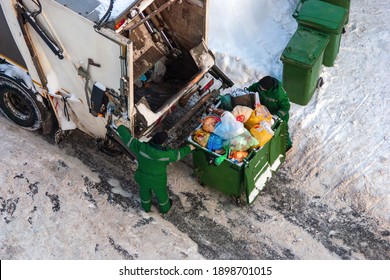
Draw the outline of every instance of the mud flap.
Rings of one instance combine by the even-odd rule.
[[[55,128],[58,127],[58,123],[51,107],[52,106],[47,105],[45,110],[43,110],[42,121],[42,128],[41,126],[42,133],[43,135],[47,135],[54,131]],[[49,104],[51,103],[46,102]]]

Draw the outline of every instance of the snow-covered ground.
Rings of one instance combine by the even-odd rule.
[[[315,94],[307,106],[292,105],[289,124],[294,145],[287,155],[287,161],[253,205],[239,208],[226,197],[210,189],[201,187],[191,175],[192,169],[182,161],[169,166],[169,183],[175,205],[169,214],[162,216],[156,212],[143,213],[138,202],[138,191],[131,174],[135,166],[125,159],[111,159],[98,153],[91,140],[75,133],[58,146],[52,145],[50,139],[20,129],[0,116],[0,133],[2,140],[0,167],[1,172],[0,181],[0,259],[346,259],[390,259],[389,116],[390,98],[386,83],[389,70],[390,34],[387,27],[390,17],[390,6],[387,0],[352,0],[350,20],[342,39],[340,51],[334,67],[323,69],[324,86]],[[298,0],[210,0],[209,45],[216,55],[217,63],[238,86],[248,86],[266,74],[282,78],[282,65],[279,57],[297,26],[291,15]]]
[[[388,1],[351,1],[351,18],[342,39],[340,51],[334,67],[329,68],[325,67],[321,75],[326,83],[313,97],[307,106],[293,105],[290,112],[290,127],[294,147],[288,156],[288,160],[284,168],[295,180],[290,184],[298,189],[307,186],[312,195],[332,199],[335,204],[345,205],[379,217],[390,223],[390,130],[389,125],[390,91],[387,84],[390,71],[390,32],[385,27],[390,18]],[[291,15],[297,0],[272,0],[259,1],[211,0],[211,15],[221,14],[210,18],[210,46],[217,54],[219,66],[239,85],[247,86],[266,75],[272,75],[282,79],[282,63],[279,58],[297,25]],[[221,12],[220,7],[222,3],[230,8]]]

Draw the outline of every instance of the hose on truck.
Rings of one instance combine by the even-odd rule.
[[[108,21],[109,18],[111,14],[115,0],[110,0],[110,3],[108,9],[101,19],[98,22],[94,27],[95,30],[100,30],[103,24]]]

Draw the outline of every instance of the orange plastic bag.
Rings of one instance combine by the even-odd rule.
[[[236,161],[240,163],[241,162],[248,156],[248,152],[244,151],[232,151],[229,156],[228,158],[234,161]]]
[[[215,116],[209,116],[205,117],[202,123],[202,127],[203,131],[210,133],[212,133],[214,130],[216,125],[220,120],[220,118]]]
[[[259,144],[254,148],[257,148],[263,146],[273,137],[274,133],[274,132],[272,129],[270,124],[266,121],[262,121],[260,124],[256,125],[253,126],[250,130],[251,135],[258,140]]]

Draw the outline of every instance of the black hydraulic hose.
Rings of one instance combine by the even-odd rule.
[[[38,11],[32,12],[32,14],[31,14],[34,18],[39,15],[42,11],[42,6],[39,0],[32,0],[32,2],[38,6]]]
[[[94,27],[95,29],[100,30],[101,26],[102,28],[103,23],[105,23],[109,18],[111,14],[115,0],[110,0],[110,3],[108,9],[101,19],[98,22]]]
[[[23,19],[29,23],[41,38],[59,59],[63,59],[64,57],[62,51],[62,49],[47,35],[45,31],[38,23],[35,18],[40,12],[41,14],[41,5],[39,1],[37,2],[33,1],[39,8],[39,10],[32,13],[28,12],[24,7],[22,2],[18,1],[17,8],[19,13],[22,15]]]
[[[45,32],[39,25],[33,17],[29,14],[25,12],[22,14],[25,19],[34,29],[42,39],[53,52],[59,59],[63,59],[64,57],[62,51],[58,46]]]
[[[37,7],[38,5],[38,10],[31,13],[31,14],[34,18],[42,12],[42,6],[40,2],[40,0],[31,0]],[[22,6],[20,7],[24,7],[23,1],[21,0],[17,0],[17,5]]]

